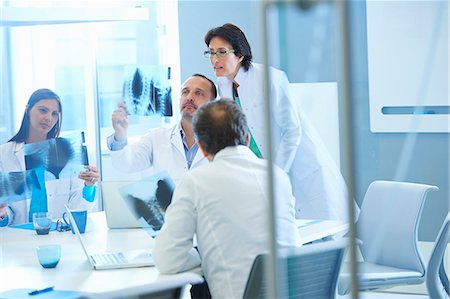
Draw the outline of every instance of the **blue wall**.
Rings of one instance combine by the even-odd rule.
[[[419,236],[421,240],[433,241],[449,209],[450,194],[449,189],[449,146],[450,142],[449,134],[429,133],[413,134],[391,133],[371,133],[369,126],[369,97],[367,59],[367,35],[365,18],[366,12],[365,1],[355,1],[351,3],[349,12],[352,38],[351,49],[352,65],[351,63],[353,97],[356,120],[358,125],[354,128],[356,160],[356,176],[359,180],[360,194],[371,181],[378,179],[399,180],[436,185],[441,190],[429,194],[425,205],[419,230]],[[405,170],[405,175],[397,175],[400,160],[404,158],[403,154],[407,147],[412,147],[412,157]],[[412,140],[412,144],[407,143]],[[399,214],[401,220],[401,210]]]

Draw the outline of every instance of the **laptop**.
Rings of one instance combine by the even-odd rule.
[[[107,225],[110,229],[133,228],[138,228],[143,227],[132,213],[120,192],[120,189],[134,182],[131,181],[102,181],[101,185],[102,189],[102,193],[103,201],[106,217]]]
[[[135,250],[120,252],[109,252],[92,254],[88,253],[87,249],[83,242],[83,240],[73,216],[66,204],[65,208],[69,216],[70,222],[76,235],[87,258],[91,265],[94,270],[113,269],[126,268],[141,267],[150,266],[154,266],[154,262],[153,257],[150,251],[146,250]]]

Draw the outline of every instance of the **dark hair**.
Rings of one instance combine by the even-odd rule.
[[[207,103],[201,106],[194,115],[193,120],[193,128],[199,142],[207,153],[214,155],[221,150],[229,146],[243,145],[247,145],[246,134],[248,130],[246,116],[235,102],[229,99],[224,98]]]
[[[190,76],[193,77],[200,77],[206,80],[210,83],[211,87],[211,92],[214,96],[211,100],[215,99],[217,96],[217,89],[215,83],[210,79],[204,75],[197,73]]]
[[[235,51],[234,54],[243,57],[241,64],[247,72],[251,64],[252,58],[252,54],[250,44],[249,44],[245,35],[241,29],[234,25],[230,23],[223,24],[224,25],[210,29],[206,34],[204,40],[207,47],[209,46],[211,39],[215,37],[219,37],[223,39],[229,43]]]
[[[25,142],[29,135],[30,117],[29,115],[30,111],[36,103],[42,100],[49,99],[53,99],[58,102],[60,114],[57,122],[51,130],[47,134],[47,139],[58,137],[60,132],[62,120],[62,108],[61,101],[59,97],[56,93],[49,89],[39,89],[33,92],[28,101],[27,105],[22,121],[19,131],[8,141],[21,142]]]

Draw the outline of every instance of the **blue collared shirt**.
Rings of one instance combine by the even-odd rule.
[[[112,151],[118,151],[124,148],[127,144],[127,140],[123,141],[119,141],[115,140],[114,134],[113,134],[107,137],[107,144],[108,148]]]
[[[194,138],[195,143],[191,146],[191,148],[188,147],[186,137],[180,124],[179,126],[180,132],[182,139],[184,149],[187,163],[188,164],[188,168],[189,170],[191,166],[197,152],[199,148],[197,143],[198,141],[197,137],[195,135]]]

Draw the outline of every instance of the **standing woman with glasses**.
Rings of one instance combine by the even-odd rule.
[[[61,217],[65,204],[74,209],[90,209],[94,203],[96,187],[94,186],[99,177],[98,168],[87,165],[86,171],[80,172],[79,176],[62,179],[45,180],[45,176],[49,175],[40,167],[34,170],[36,174],[38,186],[33,186],[32,199],[16,201],[7,206],[0,206],[0,226],[31,222],[33,212],[50,212],[52,217]],[[62,120],[62,108],[59,96],[49,89],[38,89],[30,96],[19,131],[7,143],[0,146],[0,172],[22,172],[26,170],[24,152],[24,145],[59,137]]]
[[[267,92],[271,103],[271,124],[273,131],[271,143],[274,163],[289,174],[296,202],[296,217],[301,218],[342,220],[347,221],[347,187],[339,170],[324,147],[316,132],[312,132],[304,117],[299,118],[295,106],[290,99],[289,82],[285,73],[272,67],[269,68],[270,73],[268,86],[264,86],[264,69],[263,65],[252,62],[252,54],[250,46],[242,30],[233,24],[228,23],[209,30],[206,34],[204,40],[208,50],[204,52],[205,57],[209,58],[217,79],[219,96],[234,99],[246,114],[251,138],[249,147],[258,157],[267,158],[269,143],[265,140],[264,115],[264,99]]]
[[[275,164],[282,168],[285,172],[289,172],[300,140],[300,124],[294,107],[289,98],[288,91],[289,83],[285,74],[281,71],[271,68],[271,82],[269,87],[263,86],[264,78],[264,66],[252,62],[252,54],[250,46],[244,34],[237,26],[228,23],[209,30],[205,37],[205,42],[208,48],[204,55],[209,58],[218,81],[218,89],[220,97],[234,99],[242,109],[248,119],[250,134],[250,149],[259,157],[267,157],[267,145],[265,141],[264,118],[264,94],[269,91],[273,109],[271,112],[272,122],[277,128],[273,144],[276,144],[273,155]]]

